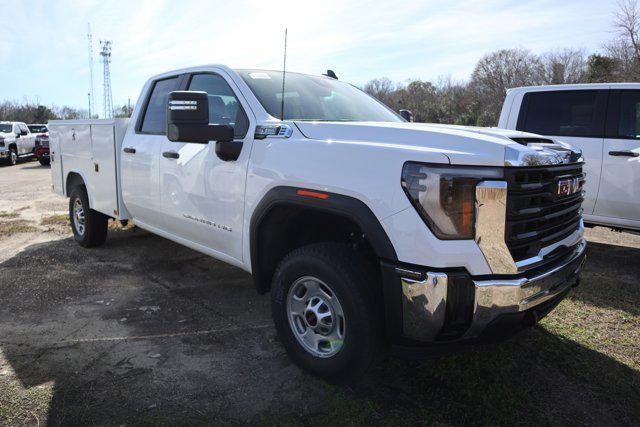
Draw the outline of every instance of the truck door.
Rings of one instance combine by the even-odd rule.
[[[236,139],[243,141],[243,149],[237,161],[223,161],[215,154],[215,141],[207,144],[172,142],[165,139],[162,144],[160,164],[160,183],[164,221],[164,229],[174,235],[240,261],[242,260],[242,235],[244,204],[244,195],[247,167],[253,136],[249,130],[254,128],[252,115],[244,98],[240,95],[232,80],[220,69],[220,73],[194,73],[188,77],[187,90],[207,92],[209,101],[209,123],[233,125]]]
[[[159,163],[162,144],[167,141],[166,134],[166,118],[168,93],[178,89],[182,75],[160,79],[151,83],[145,93],[146,101],[136,117],[134,117],[123,141],[120,155],[121,159],[122,191],[124,203],[134,219],[143,225],[161,227],[161,202],[159,182]]]
[[[602,150],[604,138],[605,115],[608,90],[574,90],[546,91],[531,92],[524,95],[517,123],[517,130],[535,133],[551,137],[581,149],[585,160],[584,171],[586,171],[585,196],[583,207],[585,214],[593,214],[594,209],[599,190],[600,174],[602,163]]]
[[[600,189],[595,210],[595,215],[637,221],[636,226],[640,226],[640,90],[611,90],[607,119],[607,134],[604,141],[602,171]]]

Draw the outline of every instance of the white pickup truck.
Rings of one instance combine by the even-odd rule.
[[[53,191],[68,196],[72,228],[76,241],[87,248],[105,242],[108,218],[134,221],[137,226],[250,272],[259,293],[271,293],[273,320],[291,359],[313,373],[334,382],[359,375],[384,351],[430,353],[462,344],[505,337],[545,316],[577,284],[585,255],[581,210],[583,177],[581,153],[562,143],[540,143],[537,135],[513,131],[410,123],[355,87],[328,76],[313,76],[287,72],[284,90],[281,71],[236,70],[216,65],[170,71],[147,80],[130,119],[49,122]]]
[[[560,139],[581,150],[584,156],[587,181],[585,186],[584,219],[587,225],[603,225],[619,230],[631,230],[640,231],[640,83],[602,83],[525,87],[510,89],[504,102],[499,122],[500,128],[532,132]]]
[[[0,160],[10,165],[16,165],[20,158],[27,158],[35,155],[35,134],[32,134],[26,124],[22,122],[10,122],[2,121],[0,124]]]

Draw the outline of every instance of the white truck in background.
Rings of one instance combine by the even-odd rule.
[[[16,165],[21,158],[32,158],[35,154],[35,134],[32,134],[26,124],[22,122],[1,121],[0,124],[0,161],[10,165]]]
[[[62,121],[49,122],[53,190],[70,198],[69,209],[74,238],[86,248],[106,242],[107,219],[134,220],[137,226],[250,272],[259,293],[270,292],[275,326],[290,357],[303,368],[332,382],[360,375],[382,351],[429,353],[463,344],[505,337],[545,316],[577,284],[585,256],[581,210],[583,177],[581,153],[564,144],[540,140],[540,136],[514,131],[410,123],[358,89],[333,77],[287,73],[283,92],[281,71],[234,70],[220,64],[177,70],[153,77],[146,83],[130,119]]]
[[[640,83],[603,83],[599,84],[585,84],[521,87],[508,90],[501,114],[498,127],[535,133],[561,140],[581,149],[584,157],[587,180],[585,186],[584,217],[586,225],[600,225],[619,230],[631,230],[640,231]]]

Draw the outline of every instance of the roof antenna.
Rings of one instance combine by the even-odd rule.
[[[287,41],[287,28],[285,28],[284,49],[283,71],[282,76],[282,92],[280,118],[282,122],[284,119],[284,111],[285,83],[286,63]]]

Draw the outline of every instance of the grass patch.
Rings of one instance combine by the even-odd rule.
[[[36,232],[40,230],[30,222],[25,220],[12,220],[10,221],[6,221],[0,222],[0,236],[9,236],[20,233]]]
[[[12,212],[0,211],[0,219],[13,219],[18,217],[20,215],[16,212]]]
[[[70,223],[68,214],[55,214],[43,218],[41,221],[41,225],[49,226],[54,225],[66,226]]]

